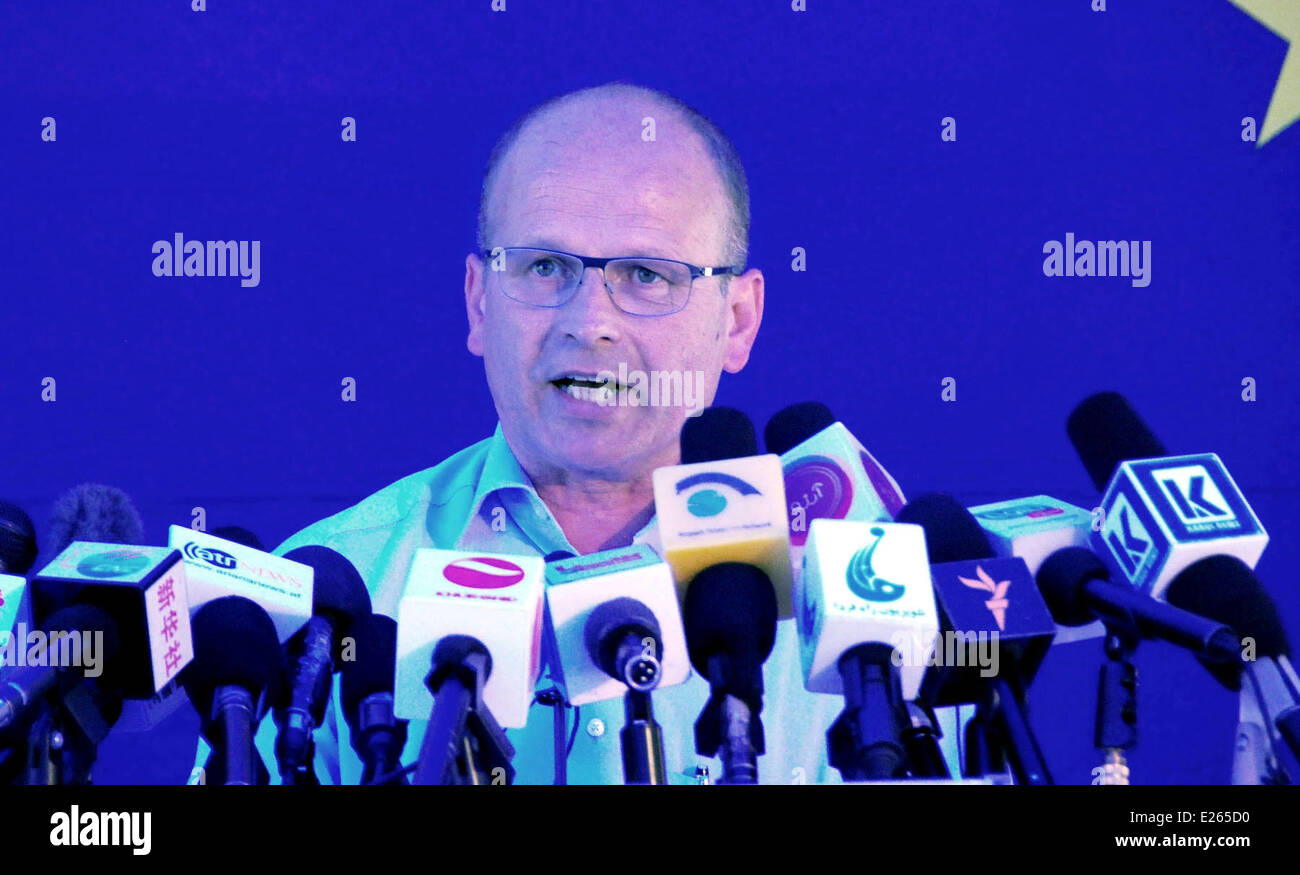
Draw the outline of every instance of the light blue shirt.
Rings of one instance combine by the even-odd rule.
[[[561,549],[577,554],[514,456],[498,427],[494,434],[432,467],[402,479],[358,503],[291,536],[275,552],[280,555],[301,546],[316,544],[335,549],[354,564],[370,591],[374,612],[395,617],[414,554],[421,547],[542,556]],[[779,621],[775,646],[764,667],[763,722],[767,752],[757,759],[761,783],[840,783],[839,773],[828,765],[825,733],[843,707],[842,697],[807,692],[804,688],[794,619]],[[624,725],[622,697],[566,710],[565,736],[576,734],[567,761],[567,783],[623,784],[619,731]],[[669,783],[692,783],[697,766],[705,766],[714,782],[722,775],[720,761],[695,753],[694,724],[709,696],[709,684],[695,672],[685,683],[654,691],[654,716],[662,728]],[[525,727],[506,731],[514,749],[515,784],[548,784],[555,779],[555,734],[553,706],[534,702]],[[336,677],[331,705],[316,735],[316,771],[322,783],[359,784],[363,765],[351,747]],[[259,729],[256,741],[275,784],[279,782],[274,754],[275,725],[268,715]],[[411,721],[402,761],[405,766],[417,761],[427,721]],[[662,552],[654,519],[632,538]],[[206,762],[208,748],[201,740],[198,764]],[[549,689],[552,682],[542,677],[536,689]]]

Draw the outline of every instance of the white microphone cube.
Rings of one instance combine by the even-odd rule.
[[[556,561],[546,566],[547,587],[546,596],[551,634],[547,636],[548,660],[555,670],[554,679],[569,703],[577,706],[622,696],[628,690],[625,684],[607,674],[591,660],[585,641],[585,625],[594,608],[618,598],[632,598],[644,604],[654,615],[660,628],[662,652],[653,653],[661,662],[661,676],[656,690],[686,682],[691,670],[675,583],[670,567],[647,545],[637,543],[628,547]]]
[[[264,609],[273,622],[281,643],[285,642],[304,625],[313,614],[314,569],[304,564],[183,526],[169,526],[169,545],[181,551],[186,567],[189,584],[191,617],[208,601],[231,595],[246,597]]]
[[[437,642],[450,635],[469,635],[482,642],[491,656],[492,668],[483,690],[483,700],[503,728],[522,728],[526,723],[538,675],[543,615],[544,561],[538,556],[493,555],[423,548],[416,550],[397,612],[397,629],[394,710],[398,719],[429,720],[434,702],[426,681],[432,669],[432,659]]]
[[[776,454],[747,457],[658,468],[653,473],[655,508],[664,557],[672,568],[678,589],[681,600],[691,580],[704,569],[718,563],[730,561],[751,564],[766,572],[776,590],[779,618],[792,617],[789,533],[782,466]]]
[[[810,692],[844,694],[838,664],[843,653],[862,643],[878,642],[893,645],[901,655],[900,677],[903,695],[908,700],[916,698],[927,666],[931,660],[940,628],[923,527],[914,524],[815,519],[810,527],[798,595],[800,608],[797,619],[805,685]]]
[[[1036,575],[1041,564],[1056,550],[1074,546],[1089,546],[1093,514],[1084,509],[1045,495],[1040,495],[970,507],[970,511],[987,535],[998,556],[1024,559],[1031,575]]]
[[[1233,555],[1253,569],[1267,544],[1268,535],[1217,455],[1210,453],[1122,462],[1111,479],[1101,502],[1104,518],[1097,538],[1100,550],[1136,589],[1160,600],[1173,577],[1198,560],[1216,554]]]

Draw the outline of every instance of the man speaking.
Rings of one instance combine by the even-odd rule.
[[[481,357],[500,423],[494,434],[427,470],[411,475],[289,538],[276,553],[313,543],[336,549],[354,563],[371,591],[374,611],[394,617],[414,552],[425,547],[543,556],[561,550],[583,554],[644,541],[658,548],[651,472],[679,461],[679,432],[688,414],[712,403],[722,371],[736,373],[746,365],[762,318],[766,283],[759,269],[745,269],[750,207],[745,173],[730,142],[708,119],[665,94],[617,82],[560,96],[532,109],[503,135],[491,155],[481,192],[477,251],[466,257],[464,287],[470,352]],[[766,755],[759,759],[760,780],[772,783],[839,781],[827,765],[825,734],[843,700],[804,692],[793,620],[784,620],[765,670]],[[574,741],[566,760],[570,783],[621,783],[622,699],[612,699],[567,714]],[[709,696],[708,684],[698,676],[654,694],[670,782],[690,782],[700,765],[719,775],[719,763],[695,754],[693,724]],[[534,703],[525,729],[510,731],[517,783],[549,783],[555,778],[558,739],[549,705]],[[700,375],[693,407],[662,397],[656,406],[611,404],[602,375],[636,372]],[[338,696],[318,736],[318,770],[323,780],[357,784],[362,768],[346,740],[339,743]],[[425,725],[413,722],[402,762],[415,762]],[[258,740],[268,765],[273,763],[274,725],[266,720]]]

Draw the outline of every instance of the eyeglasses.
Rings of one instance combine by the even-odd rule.
[[[615,305],[626,314],[644,316],[662,316],[678,312],[687,305],[695,278],[740,274],[741,269],[733,266],[701,267],[670,259],[639,257],[593,258],[550,249],[515,247],[498,247],[481,253],[488,257],[489,277],[498,282],[502,292],[512,300],[538,307],[557,308],[568,302],[578,290],[587,267],[602,270],[605,287]]]

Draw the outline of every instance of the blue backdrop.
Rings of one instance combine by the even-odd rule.
[[[493,141],[519,113],[554,94],[619,78],[665,90],[700,108],[732,136],[748,170],[753,208],[751,263],[767,273],[767,313],[750,366],[723,382],[718,402],[747,410],[758,424],[793,401],[824,400],[912,494],[945,489],[969,504],[1043,492],[1091,508],[1098,498],[1064,433],[1065,416],[1087,393],[1121,390],[1173,451],[1220,452],[1273,538],[1257,569],[1292,629],[1300,629],[1300,601],[1285,569],[1297,567],[1297,291],[1300,281],[1300,124],[1259,145],[1242,140],[1244,116],[1262,125],[1289,44],[1228,0],[1171,0],[1091,10],[1088,1],[912,4],[831,0],[740,2],[526,0],[382,4],[209,1],[203,13],[180,1],[10,5],[0,21],[0,138],[3,202],[0,370],[0,494],[27,507],[43,531],[52,499],[83,480],[116,484],[135,497],[153,542],[204,506],[209,525],[244,524],[270,544],[489,434],[496,421],[480,363],[464,349],[463,260],[472,242],[481,174]],[[1189,657],[1153,641],[1140,647],[1140,745],[1130,757],[1135,783],[1225,783],[1229,774],[1237,702]],[[1099,641],[1054,647],[1031,691],[1032,716],[1058,782],[1087,784],[1096,761],[1092,731]],[[193,240],[261,240],[261,284],[250,289],[231,278],[154,278],[151,245],[178,232]],[[115,736],[105,748],[100,782],[185,779],[196,728],[191,712],[144,736]],[[1152,241],[1151,279],[1045,277],[1043,244],[1066,237]],[[341,141],[342,117],[356,119],[356,142]],[[343,378],[356,379],[356,402],[341,401]],[[943,378],[956,379],[956,401],[940,400]],[[807,270],[791,270],[793,248],[804,247]],[[54,377],[57,401],[42,401],[44,378]],[[941,140],[943,118],[955,120],[956,141]],[[55,119],[56,140],[42,140],[43,118]],[[1254,379],[1258,400],[1242,400],[1245,378]]]

